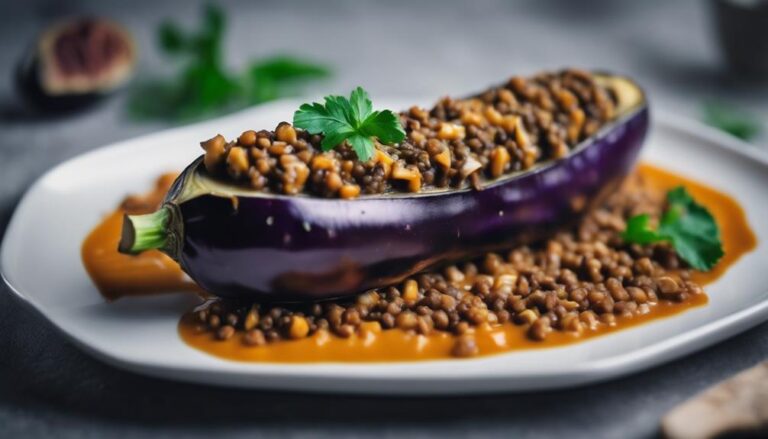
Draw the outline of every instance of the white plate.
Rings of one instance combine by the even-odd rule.
[[[327,363],[301,365],[241,363],[216,358],[186,346],[177,335],[178,317],[196,300],[180,294],[161,297],[125,299],[112,304],[105,303],[87,276],[80,259],[80,246],[87,233],[126,193],[148,189],[156,176],[163,171],[179,169],[200,153],[196,143],[219,132],[231,137],[251,127],[269,127],[290,118],[297,102],[280,102],[212,121],[155,134],[103,148],[64,163],[43,176],[24,196],[7,230],[0,259],[4,279],[21,299],[31,305],[85,350],[115,366],[158,377],[233,386],[312,391],[355,392],[390,394],[458,394],[553,388],[583,384],[628,374],[688,354],[737,333],[768,319],[768,272],[763,265],[768,258],[768,192],[768,160],[749,151],[749,147],[693,122],[677,121],[668,117],[656,119],[644,158],[728,192],[740,200],[759,239],[758,248],[738,261],[721,279],[707,287],[711,303],[676,316],[565,347],[517,352],[469,360],[363,364]],[[388,102],[387,108],[404,108],[401,102]]]

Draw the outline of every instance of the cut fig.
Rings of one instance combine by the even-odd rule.
[[[135,67],[136,49],[130,34],[121,26],[111,21],[98,18],[76,18],[56,24],[41,34],[32,48],[22,60],[18,67],[17,74],[18,89],[29,103],[43,111],[67,111],[85,107],[108,95],[126,83],[130,78]]]

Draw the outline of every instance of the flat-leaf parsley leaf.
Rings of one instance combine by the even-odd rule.
[[[367,92],[362,87],[358,87],[351,92],[349,99],[342,96],[329,95],[324,98],[325,104],[315,103],[301,105],[294,115],[293,122],[296,127],[303,129],[312,134],[324,134],[321,144],[321,148],[326,151],[334,148],[346,140],[361,161],[367,161],[373,156],[374,150],[373,138],[377,138],[382,144],[394,144],[405,140],[405,133],[397,115],[389,110],[373,111],[372,103]]]
[[[761,132],[761,125],[757,119],[752,115],[746,112],[739,110],[721,102],[712,101],[705,103],[703,110],[704,122],[727,133],[746,141],[751,140]]]
[[[668,208],[662,216],[658,228],[654,230],[651,226],[649,216],[644,214],[635,216],[628,220],[626,229],[622,236],[627,243],[646,244],[665,241],[670,242],[680,257],[696,270],[709,271],[721,258],[724,254],[720,233],[714,218],[708,210],[694,200],[684,187],[680,186],[669,191],[667,195]]]

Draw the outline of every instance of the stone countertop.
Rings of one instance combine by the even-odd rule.
[[[215,436],[280,435],[302,437],[390,436],[619,437],[646,437],[655,435],[661,415],[674,405],[706,387],[768,357],[768,324],[675,362],[608,383],[561,391],[463,398],[385,398],[295,394],[233,390],[160,381],[113,369],[82,353],[39,316],[16,301],[4,286],[0,286],[0,437]],[[705,2],[524,1],[476,0],[465,2],[425,1],[360,2],[351,0],[305,1],[222,2],[231,19],[225,52],[234,67],[252,57],[286,52],[320,59],[335,67],[335,78],[309,93],[344,92],[361,84],[375,96],[417,96],[435,98],[447,93],[462,95],[514,74],[571,65],[602,68],[629,73],[645,86],[655,107],[697,118],[703,100],[714,98],[736,104],[768,120],[768,87],[731,78],[721,65]],[[162,72],[161,60],[153,45],[153,31],[162,18],[172,16],[190,25],[197,21],[199,8],[188,1],[44,1],[0,2],[0,171],[0,236],[24,190],[39,176],[59,162],[96,147],[170,126],[162,123],[136,123],[125,116],[125,96],[117,96],[92,111],[61,118],[39,119],[18,108],[10,82],[15,62],[40,26],[58,16],[82,12],[114,17],[133,30],[142,53],[139,75]]]

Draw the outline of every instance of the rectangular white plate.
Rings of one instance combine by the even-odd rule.
[[[270,127],[290,117],[298,102],[279,102],[212,121],[167,131],[112,145],[70,160],[47,173],[28,192],[19,205],[8,228],[0,256],[3,277],[13,291],[85,350],[115,366],[163,378],[233,386],[294,390],[394,394],[459,394],[566,387],[617,377],[677,358],[735,334],[768,319],[768,271],[764,266],[768,256],[768,190],[768,161],[744,145],[697,123],[666,117],[656,119],[643,158],[732,194],[745,208],[759,241],[757,249],[743,258],[715,283],[707,287],[710,304],[673,317],[565,347],[516,352],[470,360],[361,364],[339,363],[305,364],[266,364],[234,362],[215,358],[186,346],[176,333],[179,316],[197,300],[180,294],[161,297],[124,299],[112,304],[105,303],[89,279],[80,261],[80,246],[88,231],[128,193],[146,190],[160,172],[181,169],[200,153],[197,143],[219,132],[230,138],[251,127]],[[390,101],[386,108],[405,108],[401,101]]]

